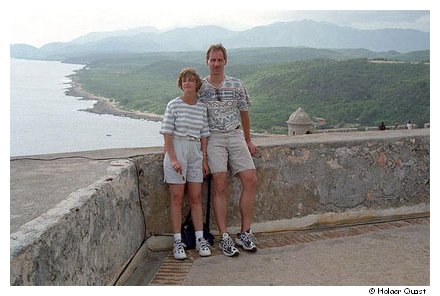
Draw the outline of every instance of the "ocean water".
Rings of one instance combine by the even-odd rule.
[[[68,86],[69,79],[65,77],[84,65],[66,64],[53,61],[39,61],[10,59],[10,156],[20,156],[114,148],[152,147],[163,145],[163,137],[159,133],[161,123],[151,121],[108,115],[100,115],[78,110],[92,107],[95,101],[86,101],[76,97],[67,96],[63,93]]]

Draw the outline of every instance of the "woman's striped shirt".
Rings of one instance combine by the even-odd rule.
[[[160,133],[163,134],[171,134],[184,137],[185,136],[190,136],[198,138],[207,137],[210,135],[207,117],[207,109],[204,103],[197,100],[196,104],[192,105],[186,104],[179,96],[168,103],[165,112]]]

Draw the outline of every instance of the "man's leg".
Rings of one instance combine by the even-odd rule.
[[[256,170],[252,169],[253,170],[248,170],[238,173],[242,184],[242,188],[239,205],[240,209],[241,219],[242,224],[241,227],[241,232],[244,232],[250,229],[253,220],[255,199],[256,199],[257,183],[258,182],[257,177]]]
[[[212,174],[213,184],[213,194],[214,192],[213,199],[213,205],[215,216],[216,221],[220,234],[227,232],[227,200],[226,191],[228,186],[227,173],[225,172],[221,172]]]
[[[228,155],[228,150],[227,145],[228,141],[226,137],[223,133],[217,134],[213,132],[209,138],[207,150],[209,167],[212,173],[213,187],[213,205],[216,221],[221,237],[219,242],[219,246],[224,255],[232,257],[239,255],[239,251],[235,246],[233,240],[227,232],[227,220],[228,202],[226,193],[228,186],[228,175],[227,171]]]
[[[227,172],[222,172],[218,173],[212,173],[214,187],[213,206],[215,214],[216,221],[218,226],[221,237],[219,244],[220,249],[222,250],[224,255],[232,257],[239,255],[239,250],[235,247],[234,242],[227,231],[227,216],[228,204],[227,199],[226,192],[228,185]]]
[[[235,242],[238,246],[240,246],[247,251],[252,252],[256,252],[257,248],[255,244],[255,238],[251,231],[251,226],[253,218],[254,212],[254,207],[256,195],[257,180],[256,169],[250,169],[238,173],[242,184],[242,188],[239,207],[240,205],[241,220],[242,224],[241,227],[241,231],[237,235]]]

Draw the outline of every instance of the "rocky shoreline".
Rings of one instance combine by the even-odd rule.
[[[128,111],[121,108],[117,102],[104,97],[100,97],[87,92],[83,89],[79,83],[74,81],[70,82],[70,86],[64,93],[69,96],[80,97],[84,100],[92,100],[97,102],[90,108],[78,110],[98,114],[107,114],[117,116],[127,117],[135,119],[141,119],[159,122],[161,122],[164,116],[151,113],[144,112],[138,111]]]

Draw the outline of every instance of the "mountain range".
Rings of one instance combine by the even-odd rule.
[[[93,32],[75,39],[69,42],[56,42],[47,44],[39,48],[24,44],[11,44],[10,49],[10,56],[14,58],[58,60],[64,60],[68,58],[93,54],[134,53],[157,52],[204,51],[213,43],[222,43],[228,49],[240,48],[298,46],[318,48],[331,48],[336,49],[361,48],[373,51],[395,51],[403,53],[430,49],[430,33],[411,29],[388,29],[362,30],[344,26],[340,26],[325,22],[317,22],[308,20],[289,22],[277,22],[269,25],[259,26],[243,31],[233,31],[217,26],[201,26],[193,28],[179,28],[162,32],[153,27],[141,27],[129,30],[122,30],[110,32]]]

